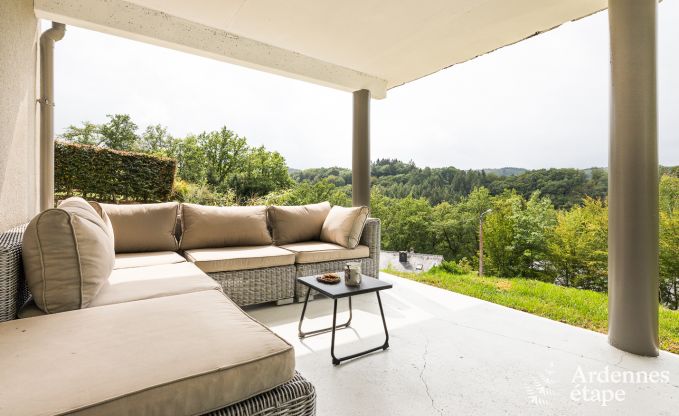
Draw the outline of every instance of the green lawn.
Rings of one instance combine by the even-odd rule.
[[[607,294],[579,289],[563,287],[530,279],[512,278],[479,277],[473,274],[465,275],[455,275],[443,272],[430,272],[421,274],[407,273],[384,269],[385,272],[455,292],[470,296],[572,325],[603,333],[607,333]],[[659,335],[661,348],[679,355],[679,311],[659,307]]]

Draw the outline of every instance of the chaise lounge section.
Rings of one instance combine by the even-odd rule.
[[[0,395],[0,413],[16,415],[88,414],[133,415],[202,414],[234,404],[287,383],[295,376],[295,361],[293,348],[286,342],[252,319],[218,290],[205,290],[189,293],[82,309],[14,321],[9,325],[0,325],[0,341],[3,353],[0,358],[3,370],[12,375],[11,380],[3,380]]]

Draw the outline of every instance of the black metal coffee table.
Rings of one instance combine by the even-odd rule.
[[[303,277],[297,278],[297,282],[310,288],[307,292],[298,327],[298,335],[300,339],[311,336],[332,331],[331,346],[331,355],[333,364],[338,365],[343,361],[358,357],[379,350],[386,350],[389,346],[389,336],[379,291],[392,288],[392,284],[368,276],[362,275],[362,280],[360,286],[354,287],[345,285],[343,278],[338,284],[327,284],[316,281],[316,276]],[[349,327],[352,319],[352,304],[351,297],[357,295],[363,294],[376,292],[385,334],[385,340],[383,345],[360,352],[341,357],[336,357],[334,352],[335,344],[335,330]],[[302,326],[309,298],[309,295],[312,289],[334,300],[333,315],[333,322],[331,327],[305,332],[302,331]],[[337,310],[337,299],[349,297],[349,318],[347,322],[339,325],[336,324]]]

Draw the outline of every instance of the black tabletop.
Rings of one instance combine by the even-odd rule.
[[[297,278],[297,282],[316,290],[324,295],[334,299],[357,295],[367,293],[374,292],[386,289],[392,288],[392,284],[364,275],[362,277],[360,286],[347,286],[344,282],[343,273],[339,273],[342,278],[338,284],[330,284],[322,283],[316,280],[316,276],[301,277]]]

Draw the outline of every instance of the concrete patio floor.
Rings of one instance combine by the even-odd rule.
[[[300,341],[296,334],[302,304],[251,308],[246,311],[294,345],[297,359],[297,369],[317,387],[319,415],[634,415],[679,415],[679,356],[662,351],[659,358],[644,358],[625,353],[610,346],[604,335],[382,273],[381,278],[392,283],[395,288],[381,292],[390,334],[390,349],[333,366],[330,357],[330,333],[319,335]],[[356,296],[353,301],[354,315],[351,328],[338,331],[336,353],[342,355],[381,344],[384,338],[376,297],[372,294]],[[309,303],[304,330],[330,325],[332,315],[332,300],[322,298]],[[340,300],[338,323],[346,320],[347,300]]]

